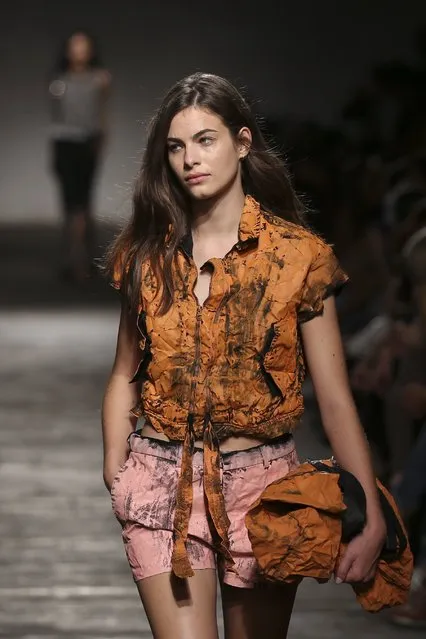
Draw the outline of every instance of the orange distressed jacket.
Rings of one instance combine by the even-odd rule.
[[[341,488],[338,484],[338,475],[317,471],[311,463],[305,462],[285,476],[269,485],[250,509],[245,519],[254,554],[265,579],[272,582],[298,582],[304,577],[311,577],[321,582],[331,580],[346,547],[342,540],[342,514],[346,509]],[[396,606],[405,602],[408,596],[413,572],[413,558],[404,526],[393,498],[383,485],[377,480],[377,485],[396,515],[407,544],[388,557],[385,552],[380,556],[374,581],[364,584],[352,584],[357,600],[363,608],[371,612],[376,612],[386,607]]]
[[[175,269],[176,290],[171,309],[161,317],[158,313],[160,300],[158,284],[149,263],[142,265],[141,299],[137,325],[140,336],[141,361],[132,380],[141,382],[141,399],[132,412],[138,417],[143,416],[157,431],[183,443],[182,467],[177,490],[174,530],[173,572],[183,578],[194,574],[185,551],[192,500],[192,459],[194,440],[202,438],[204,447],[204,483],[209,512],[219,540],[218,549],[232,566],[228,537],[229,523],[221,490],[219,441],[229,436],[240,435],[269,440],[292,430],[303,413],[302,385],[305,370],[298,324],[322,313],[324,299],[342,286],[347,280],[330,247],[310,231],[265,212],[252,197],[247,195],[239,226],[239,240],[223,259],[213,258],[201,267],[212,271],[209,297],[201,307],[193,291],[198,271],[192,257],[192,237],[186,237],[178,251]],[[115,288],[120,288],[123,260],[119,260],[112,283]]]

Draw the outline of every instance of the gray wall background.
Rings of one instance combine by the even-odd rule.
[[[53,222],[57,219],[55,186],[50,175],[47,138],[48,108],[46,77],[54,61],[59,43],[68,32],[77,28],[88,28],[97,36],[107,66],[113,74],[113,94],[111,102],[111,135],[97,194],[97,214],[113,221],[127,214],[129,191],[144,141],[144,125],[169,85],[181,77],[199,69],[224,75],[249,89],[250,94],[260,100],[260,108],[267,114],[293,114],[329,122],[335,119],[341,105],[367,77],[371,64],[391,58],[413,58],[415,29],[426,22],[426,2],[418,0],[343,0],[318,0],[243,2],[239,0],[219,0],[214,3],[130,0],[117,2],[94,0],[68,2],[16,0],[6,8],[0,23],[0,222]]]

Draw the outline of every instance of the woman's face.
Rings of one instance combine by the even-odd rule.
[[[89,63],[93,53],[93,48],[90,39],[84,34],[80,33],[76,33],[69,39],[67,51],[68,58],[71,64],[86,65]]]
[[[202,108],[188,107],[176,115],[172,121],[169,129],[167,141],[168,157],[171,168],[186,191],[194,199],[209,199],[224,191],[241,178],[240,160],[247,155],[251,140],[250,130],[244,127],[239,134],[240,142],[235,141],[230,132],[221,119],[215,114]]]

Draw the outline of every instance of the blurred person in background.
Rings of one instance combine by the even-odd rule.
[[[382,398],[389,456],[389,481],[409,530],[416,563],[416,577],[413,581],[413,589],[409,602],[390,616],[399,625],[422,628],[426,626],[426,434],[425,428],[426,412],[426,180],[422,180],[424,157],[406,158],[404,170],[399,171],[399,177],[385,199],[384,215],[388,232],[387,247],[392,273],[386,306],[389,321],[383,340],[370,350],[354,371],[353,380],[355,387]]]
[[[93,268],[94,246],[94,221],[92,215],[92,201],[94,181],[106,139],[107,127],[107,99],[110,91],[111,77],[108,71],[102,67],[94,39],[83,31],[76,31],[66,41],[49,84],[49,92],[51,104],[51,117],[50,134],[52,158],[52,168],[58,183],[62,200],[64,249],[62,253],[62,261],[61,275],[64,279],[81,283],[90,276]]]
[[[356,154],[346,166],[342,176],[342,205],[335,223],[335,236],[336,248],[343,267],[350,277],[351,285],[339,299],[337,305],[341,329],[343,333],[348,366],[351,373],[363,352],[371,348],[365,344],[367,336],[369,343],[373,337],[377,340],[377,332],[382,330],[378,321],[383,306],[384,294],[389,282],[389,271],[385,251],[385,244],[380,222],[381,203],[385,183],[382,164],[377,156],[362,157]],[[357,388],[353,387],[354,395],[361,418],[369,440],[373,449],[376,471],[381,478],[386,471],[389,457],[383,411],[383,400],[374,393],[359,392]]]
[[[407,603],[394,611],[390,619],[398,625],[416,628],[426,628],[426,384],[412,383],[406,386],[404,390],[403,402],[408,414],[415,420],[422,420],[422,428],[407,461],[406,467],[394,492],[402,516],[409,525],[414,521],[417,527],[417,543],[415,569],[410,597]]]
[[[402,272],[400,301],[408,306],[408,311],[402,321],[398,321],[399,340],[402,345],[401,367],[395,383],[390,390],[388,422],[390,429],[390,443],[401,454],[401,447],[404,455],[400,464],[401,468],[394,478],[394,492],[404,517],[413,530],[412,539],[415,552],[417,578],[415,580],[412,595],[408,603],[392,615],[392,620],[400,625],[422,628],[426,627],[426,196],[411,204],[410,213],[404,221],[398,235],[398,240],[402,240],[401,260]]]
[[[404,179],[391,190],[397,192],[394,198],[386,198],[384,215],[388,232],[386,249],[391,272],[391,276],[384,306],[386,314],[390,321],[388,334],[377,353],[376,360],[370,370],[371,380],[384,395],[385,407],[385,417],[390,455],[390,482],[395,483],[406,463],[410,451],[415,440],[416,430],[415,425],[402,400],[404,390],[407,385],[413,383],[426,383],[426,237],[425,229],[426,219],[426,179],[411,181]],[[423,166],[424,159],[413,158],[410,163],[413,167],[413,174],[417,175],[419,166]]]

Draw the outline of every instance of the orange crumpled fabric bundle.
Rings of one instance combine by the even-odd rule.
[[[290,583],[299,581],[304,577],[311,577],[321,582],[330,580],[346,547],[341,541],[342,531],[341,513],[346,509],[338,482],[339,476],[333,473],[320,472],[306,461],[286,476],[268,486],[246,515],[246,524],[255,557],[259,565],[262,576],[269,581]],[[380,557],[374,580],[367,584],[352,584],[358,601],[366,611],[376,612],[386,607],[400,605],[406,601],[410,587],[413,570],[413,558],[407,542],[407,547],[398,557],[391,560]],[[393,498],[378,480],[378,487],[385,495],[396,514],[405,534],[405,530]]]

